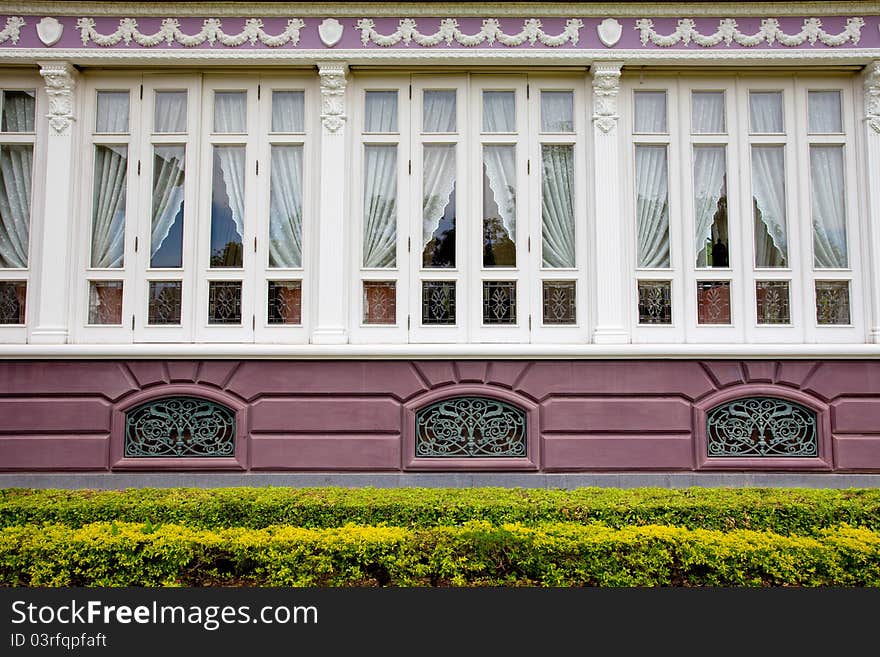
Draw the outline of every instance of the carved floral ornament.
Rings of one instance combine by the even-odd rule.
[[[346,118],[345,109],[346,67],[342,64],[324,64],[319,66],[320,89],[322,102],[321,113],[322,124],[329,133],[338,133],[344,125]]]
[[[865,112],[867,123],[875,132],[880,133],[880,60],[873,62],[868,68],[864,86],[865,92]]]
[[[48,121],[53,135],[69,135],[74,117],[73,106],[76,72],[73,66],[64,62],[53,62],[41,65],[40,74],[44,78],[49,104]]]
[[[265,32],[262,20],[256,18],[246,19],[243,31],[236,34],[227,34],[222,28],[222,22],[215,18],[205,19],[200,32],[193,34],[186,34],[181,30],[179,21],[173,17],[162,20],[160,29],[152,34],[144,34],[139,30],[137,21],[132,18],[124,18],[119,21],[119,27],[111,34],[100,34],[95,28],[95,21],[91,18],[80,18],[77,22],[77,28],[80,32],[83,45],[87,46],[90,40],[99,46],[113,46],[123,41],[127,45],[133,41],[141,46],[152,47],[164,43],[171,46],[175,42],[187,47],[197,46],[207,41],[212,46],[217,43],[234,48],[249,42],[252,46],[259,42],[270,47],[279,47],[290,42],[294,47],[299,43],[301,30],[305,24],[300,18],[292,18],[288,20],[285,30],[275,36]]]
[[[375,21],[366,18],[357,21],[357,28],[361,33],[361,40],[364,46],[372,42],[380,46],[389,47],[402,42],[407,45],[413,42],[420,46],[431,47],[444,43],[448,46],[455,42],[465,46],[471,47],[486,43],[491,45],[497,42],[505,46],[513,47],[522,45],[527,42],[531,45],[539,42],[547,46],[558,47],[570,41],[574,46],[578,43],[580,30],[584,25],[580,19],[567,19],[564,31],[557,35],[550,35],[545,32],[539,19],[528,19],[524,21],[522,30],[515,34],[508,34],[503,31],[498,20],[493,18],[483,20],[481,28],[476,34],[464,34],[455,18],[441,19],[439,28],[434,34],[424,34],[419,31],[415,20],[408,18],[400,20],[397,30],[390,34],[382,35],[375,30]]]
[[[593,123],[604,133],[609,133],[617,124],[618,116],[617,100],[620,89],[621,63],[596,63],[592,68],[593,78],[594,104]]]
[[[802,30],[795,34],[788,34],[782,31],[778,20],[774,18],[762,19],[760,31],[751,35],[740,32],[735,19],[721,19],[717,30],[713,34],[704,35],[699,32],[693,19],[682,19],[678,21],[676,30],[667,36],[658,34],[651,19],[637,19],[635,29],[639,31],[642,45],[646,46],[649,42],[662,47],[668,47],[681,43],[688,45],[691,41],[703,47],[712,47],[724,42],[728,47],[734,42],[742,46],[751,47],[766,43],[770,45],[776,42],[788,47],[799,46],[807,42],[813,45],[818,41],[828,46],[841,46],[850,41],[857,45],[861,36],[861,29],[865,24],[864,18],[855,17],[847,19],[845,30],[835,35],[829,34],[823,28],[820,18],[805,18]]]

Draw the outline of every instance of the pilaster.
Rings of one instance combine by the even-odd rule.
[[[870,274],[870,295],[871,305],[869,342],[880,343],[880,262],[876,256],[880,251],[880,185],[875,181],[880,181],[880,60],[876,60],[867,66],[864,75],[864,123],[863,134],[865,142],[865,170],[863,179],[866,183],[868,231],[870,236],[868,256],[865,260]]]

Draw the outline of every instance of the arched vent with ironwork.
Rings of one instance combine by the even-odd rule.
[[[416,414],[416,428],[415,457],[524,457],[527,453],[526,412],[522,409],[496,399],[484,397],[465,396],[445,399],[418,410]]]
[[[795,402],[773,397],[748,397],[729,401],[710,410],[707,415],[707,451],[709,457],[818,457],[818,436],[816,412]]]
[[[231,409],[210,400],[185,396],[174,396],[155,399],[129,410],[126,414],[124,452],[125,457],[139,458],[145,457],[234,457],[235,437],[235,413]]]

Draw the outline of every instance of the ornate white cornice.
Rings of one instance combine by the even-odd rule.
[[[66,62],[40,62],[40,74],[44,79],[46,91],[49,101],[49,111],[46,115],[53,135],[69,135],[74,119],[74,97],[76,70],[72,65]]]
[[[152,47],[164,43],[171,46],[175,42],[187,47],[197,46],[207,41],[211,46],[218,42],[225,46],[236,47],[248,43],[254,45],[259,42],[271,47],[278,47],[290,42],[295,46],[300,42],[300,31],[304,26],[304,22],[298,18],[288,19],[286,29],[276,36],[264,32],[262,20],[256,18],[246,19],[243,31],[236,34],[228,34],[222,30],[222,20],[215,18],[205,19],[200,31],[194,34],[185,34],[180,28],[179,21],[175,18],[163,18],[160,29],[152,34],[144,34],[138,28],[137,20],[133,18],[120,19],[118,28],[110,34],[102,34],[96,31],[94,18],[79,18],[76,25],[80,32],[83,45],[88,46],[90,41],[99,46],[113,46],[123,41],[127,45],[133,41],[141,46]]]
[[[436,3],[398,2],[377,3],[369,7],[369,14],[378,17],[397,17],[401,16],[430,17],[449,15],[468,17],[492,15],[498,17],[521,17],[537,14],[548,17],[576,16],[601,19],[609,16],[638,18],[645,15],[645,4],[636,2],[568,2],[543,4],[537,13],[533,2],[440,2]],[[652,3],[650,13],[656,17],[679,17],[683,16],[716,17],[721,13],[728,16],[743,17],[759,15],[788,16],[834,16],[878,13],[877,1],[852,0],[841,2],[803,1],[799,2],[756,2],[720,3],[666,2]],[[364,2],[197,2],[178,3],[174,8],[174,15],[181,17],[202,17],[206,16],[235,17],[254,15],[265,17],[284,17],[292,15],[307,17],[356,17],[364,14]],[[116,16],[161,17],[168,14],[168,2],[106,2],[43,0],[0,0],[0,14],[74,16]]]
[[[324,128],[330,133],[338,133],[344,125],[347,118],[345,112],[345,91],[347,83],[346,75],[348,68],[346,64],[341,62],[318,62],[318,69],[322,103],[321,118]]]
[[[865,113],[867,123],[875,132],[880,133],[880,60],[876,60],[870,65],[867,70],[864,83]]]
[[[724,43],[729,47],[733,42],[749,48],[763,43],[772,44],[776,42],[789,47],[798,46],[808,42],[813,45],[818,41],[828,46],[839,46],[850,42],[858,44],[865,21],[859,17],[852,17],[847,19],[845,30],[837,34],[830,34],[825,31],[819,18],[805,18],[801,31],[795,34],[787,34],[781,29],[779,21],[774,17],[761,20],[761,28],[757,33],[749,35],[740,31],[735,20],[731,18],[721,19],[718,28],[713,34],[703,35],[698,31],[694,20],[689,18],[679,20],[675,31],[667,35],[662,35],[657,32],[651,19],[637,19],[635,29],[639,31],[642,44],[646,46],[649,42],[662,47],[669,47],[680,43],[689,44],[693,42],[704,47],[711,47]]]
[[[604,133],[609,133],[616,127],[619,116],[618,114],[617,101],[620,89],[620,81],[622,62],[604,62],[594,64],[591,70],[593,77],[592,81],[594,101],[592,118],[595,126]]]
[[[19,42],[21,28],[27,23],[22,17],[16,16],[11,16],[6,19],[5,27],[0,32],[0,43],[3,43],[10,39],[13,45]]]
[[[577,44],[583,23],[580,19],[567,19],[564,31],[557,35],[549,35],[543,30],[541,20],[533,18],[524,20],[522,31],[515,34],[507,34],[502,30],[498,19],[493,18],[483,19],[480,31],[474,34],[466,34],[461,31],[457,20],[453,18],[442,19],[438,30],[432,34],[423,34],[418,30],[416,21],[411,18],[400,19],[397,30],[384,36],[375,30],[375,23],[372,19],[364,18],[357,21],[357,28],[361,33],[361,41],[365,46],[372,42],[380,46],[388,47],[402,42],[408,45],[413,42],[421,46],[431,47],[444,43],[448,46],[455,42],[470,47],[485,43],[492,44],[496,42],[512,47],[519,46],[527,42],[533,45],[538,42],[551,47],[560,46],[568,42]]]

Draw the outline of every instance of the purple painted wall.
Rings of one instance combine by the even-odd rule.
[[[386,471],[406,469],[471,468],[467,462],[420,465],[411,458],[413,410],[444,396],[481,392],[519,403],[530,412],[530,459],[484,467],[550,471],[743,469],[880,471],[880,361],[695,361],[691,360],[575,361],[137,361],[5,361],[0,364],[0,471],[144,469],[357,470]],[[125,408],[168,394],[198,394],[226,403],[238,412],[239,438],[235,459],[149,462],[120,459]],[[817,459],[744,459],[719,463],[704,459],[705,437],[701,427],[705,411],[721,401],[743,395],[768,393],[810,405],[819,413],[821,451]]]

